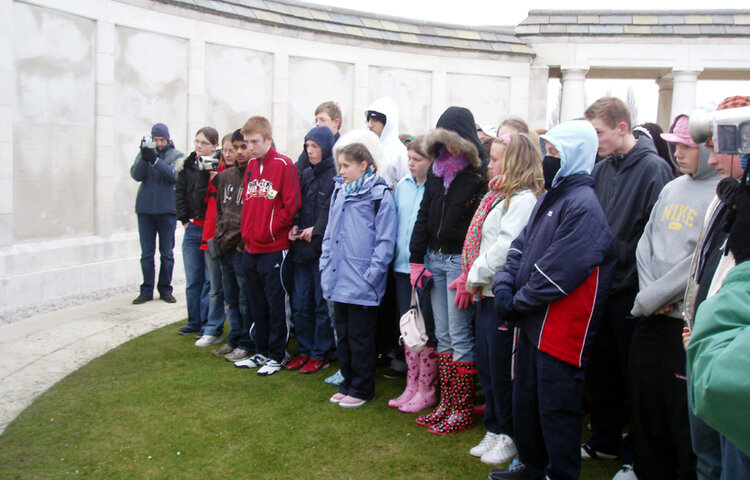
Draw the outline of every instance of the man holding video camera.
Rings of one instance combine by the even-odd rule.
[[[735,263],[733,255],[725,250],[729,231],[725,227],[729,218],[733,215],[732,208],[721,200],[722,193],[737,186],[743,173],[743,168],[740,162],[741,156],[737,151],[724,148],[728,145],[724,136],[712,131],[718,126],[714,120],[709,132],[704,131],[703,136],[708,137],[715,133],[706,143],[712,150],[709,162],[724,178],[717,188],[717,195],[709,206],[691,265],[690,275],[684,301],[683,315],[686,321],[683,337],[684,345],[688,347],[698,308],[704,301],[714,295]],[[697,457],[696,470],[700,478],[750,478],[750,458],[730,441],[720,437],[718,433],[690,411],[690,424],[693,449]],[[723,111],[750,106],[750,97],[735,96],[724,99],[712,115],[726,117],[735,113]],[[707,122],[705,118],[699,119],[694,113],[690,119],[691,134],[696,141],[705,138],[695,138],[698,125]],[[714,139],[719,139],[719,145],[714,145]]]
[[[145,137],[141,140],[140,149],[130,170],[131,177],[140,183],[136,199],[135,211],[137,215],[141,252],[140,260],[143,277],[139,295],[132,303],[137,305],[152,300],[155,280],[155,265],[154,260],[157,234],[159,241],[160,265],[157,288],[161,299],[169,303],[175,303],[171,284],[174,261],[173,251],[175,240],[176,215],[174,185],[176,180],[175,163],[184,155],[173,146],[168,128],[164,123],[155,123],[152,128],[150,136]]]

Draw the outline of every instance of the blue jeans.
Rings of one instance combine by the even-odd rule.
[[[140,262],[143,278],[143,282],[140,287],[140,295],[152,298],[154,289],[155,271],[154,259],[156,247],[156,238],[158,234],[160,259],[160,265],[157,289],[160,295],[172,294],[173,290],[171,284],[174,262],[173,250],[175,243],[176,214],[168,214],[154,215],[148,214],[137,214],[141,254]]]
[[[333,332],[328,312],[328,306],[321,289],[320,274],[317,261],[312,263],[293,263],[292,313],[297,339],[299,343],[299,355],[310,357],[322,361],[333,347]]]
[[[211,257],[209,251],[203,251],[210,282],[209,299],[209,307],[207,321],[204,327],[204,335],[221,336],[223,333],[223,329],[225,318],[224,292],[223,288],[222,273],[219,259]]]
[[[457,290],[449,290],[448,285],[461,275],[461,254],[444,254],[428,249],[425,259],[425,267],[433,274],[433,285],[431,289],[431,302],[435,326],[435,335],[437,339],[437,352],[442,353],[452,353],[453,361],[474,362],[474,335],[473,328],[474,306],[470,305],[467,309],[461,310],[453,303]]]
[[[744,479],[750,478],[750,458],[746,455],[729,440],[722,435],[720,439],[722,452],[722,473],[721,480]]]
[[[182,251],[186,280],[186,296],[188,315],[187,327],[197,330],[201,330],[206,322],[208,317],[210,284],[204,258],[204,253],[200,248],[202,232],[202,227],[189,223],[184,234],[182,246]]]
[[[418,289],[418,297],[428,339],[427,345],[435,346],[437,342],[435,338],[435,326],[429,293],[430,292],[423,289]],[[399,319],[408,311],[411,305],[411,286],[409,274],[395,272],[396,290],[399,312]]]
[[[242,263],[242,252],[235,251],[220,258],[220,262],[226,313],[230,328],[230,332],[227,338],[228,345],[234,348],[240,348],[251,353],[255,352],[255,346],[250,336],[249,330],[252,323],[249,304],[247,297],[248,293],[248,286]]]
[[[719,433],[708,425],[702,420],[695,416],[692,410],[692,404],[690,390],[690,373],[688,367],[687,372],[687,386],[688,416],[690,431],[692,449],[696,456],[696,476],[698,480],[720,480],[722,472],[722,464],[721,439]]]

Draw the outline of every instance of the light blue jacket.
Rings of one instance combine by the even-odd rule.
[[[393,266],[395,272],[410,274],[409,262],[410,254],[409,245],[416,220],[425,189],[425,181],[421,185],[417,185],[413,176],[409,174],[403,177],[399,182],[396,188],[395,195],[396,208],[398,219],[398,226],[396,238],[396,245],[395,258]]]
[[[359,191],[348,196],[344,196],[342,178],[337,176],[331,202],[328,222],[322,243],[322,252],[319,263],[321,274],[321,285],[325,299],[331,301],[366,306],[378,306],[384,296],[388,266],[393,258],[396,235],[396,217],[395,202],[388,186],[376,174],[369,178]]]

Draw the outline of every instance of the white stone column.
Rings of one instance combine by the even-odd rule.
[[[673,76],[669,74],[655,80],[659,88],[658,98],[657,123],[666,133],[671,123],[671,116],[673,96],[673,90],[674,86],[673,81]]]
[[[528,99],[528,114],[527,118],[530,128],[535,130],[541,128],[546,128],[547,122],[547,101],[549,74],[549,66],[532,64],[530,68]]]
[[[194,38],[190,38],[189,42],[188,65],[187,104],[187,129],[186,142],[188,151],[193,150],[193,141],[195,133],[201,128],[205,126],[206,118],[205,89],[205,41]]]
[[[562,93],[561,116],[560,121],[562,122],[577,118],[583,117],[585,109],[585,80],[589,67],[581,66],[561,66],[562,78]]]
[[[448,82],[447,72],[443,71],[432,71],[431,92],[430,119],[430,127],[434,126],[442,113],[446,110],[448,94],[447,89],[447,80]]]
[[[673,95],[670,116],[670,121],[675,116],[682,113],[688,113],[696,106],[696,90],[698,75],[702,72],[702,68],[680,69],[676,68],[672,70],[673,78]]]
[[[350,112],[352,120],[352,129],[366,128],[364,112],[369,105],[368,97],[369,93],[369,64],[358,62],[354,64],[354,76],[353,111]]]
[[[273,85],[272,107],[273,117],[271,120],[272,124],[274,141],[279,152],[287,152],[288,122],[288,100],[289,78],[289,54],[284,50],[277,50],[274,54]]]
[[[14,237],[14,194],[13,190],[14,182],[14,161],[13,152],[14,146],[13,129],[14,125],[13,106],[15,89],[14,85],[13,44],[13,0],[0,0],[0,246],[12,245]]]
[[[115,136],[114,115],[115,111],[114,84],[115,61],[114,57],[115,43],[115,28],[113,23],[102,21],[97,21],[96,38],[96,79],[95,118],[96,131],[95,140],[95,173],[94,177],[95,185],[95,233],[100,236],[110,236],[113,232],[113,217],[112,213],[115,204],[114,195],[114,169],[115,155],[114,140]]]

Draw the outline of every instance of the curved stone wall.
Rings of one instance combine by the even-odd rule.
[[[481,32],[381,18],[356,18],[350,12],[307,8],[295,2],[104,0],[0,0],[2,54],[0,107],[5,127],[0,133],[5,168],[0,175],[0,310],[93,290],[129,284],[140,284],[139,250],[133,206],[138,184],[128,176],[139,140],[156,120],[167,123],[179,150],[191,151],[193,131],[210,124],[223,135],[241,126],[250,115],[259,114],[271,119],[277,148],[295,158],[300,152],[304,135],[312,127],[313,108],[325,100],[336,100],[344,110],[343,130],[362,127],[367,104],[388,94],[401,106],[401,132],[416,134],[428,130],[447,106],[458,103],[471,109],[479,122],[494,124],[512,112],[543,124],[547,71],[530,68],[534,55],[509,29],[491,29]],[[175,279],[182,278],[179,230]],[[538,90],[531,103],[529,91]]]

